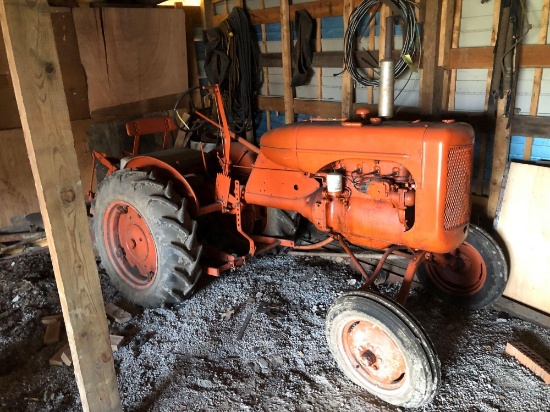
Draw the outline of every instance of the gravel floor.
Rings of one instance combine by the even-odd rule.
[[[117,303],[135,315],[126,325],[111,324],[111,333],[125,336],[125,343],[114,356],[121,398],[126,411],[241,411],[394,411],[399,409],[374,398],[347,380],[337,367],[328,350],[324,336],[324,318],[329,305],[343,291],[358,287],[356,274],[344,265],[313,258],[282,256],[265,256],[253,260],[244,268],[224,275],[218,279],[206,279],[193,297],[177,307],[166,309],[146,310],[127,304],[112,288],[103,274],[101,279],[105,300]],[[550,360],[550,337],[547,330],[494,311],[465,312],[439,303],[420,290],[414,290],[407,305],[423,325],[434,342],[442,364],[442,384],[433,402],[420,411],[550,411],[550,387],[503,352],[507,340],[523,339]],[[48,255],[28,257],[0,267],[0,411],[81,410],[72,368],[50,366],[47,361],[64,343],[45,346],[42,342],[45,328],[39,318],[61,311]],[[241,340],[237,337],[248,315],[250,320]],[[394,294],[396,286],[387,286],[386,291]]]

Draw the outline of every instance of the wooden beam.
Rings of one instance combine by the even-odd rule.
[[[422,58],[422,66],[420,84],[420,107],[423,113],[430,115],[434,114],[437,115],[441,110],[443,79],[443,68],[438,66],[439,36],[436,34],[440,32],[441,14],[442,5],[441,1],[429,1],[426,5],[425,21],[423,31]]]
[[[314,51],[313,55],[311,67],[318,67],[322,68],[329,67],[338,68],[342,66],[344,55],[343,51],[330,51],[320,52]],[[374,49],[374,45],[372,45],[372,51],[358,51],[354,52],[357,67],[364,68],[378,67],[379,57],[379,51]],[[281,53],[260,53],[259,58],[259,67],[282,67],[282,60]],[[398,60],[400,58],[401,50],[394,50],[392,54],[393,60]]]
[[[530,116],[536,116],[538,112],[539,100],[541,89],[541,85],[543,70],[542,68],[535,68],[533,86],[530,107]],[[544,0],[541,18],[541,25],[538,42],[540,44],[546,44],[547,40],[549,18],[550,0]],[[534,140],[532,136],[527,137],[524,149],[523,159],[529,161],[531,160],[533,142]]]
[[[493,159],[489,193],[489,199],[487,207],[487,214],[489,218],[495,218],[500,197],[503,177],[508,159],[510,140],[510,128],[507,128],[509,118],[505,117],[506,107],[506,98],[498,99],[497,113],[497,117],[495,129],[495,138],[493,150]]]
[[[205,29],[213,28],[214,24],[219,24],[219,22],[214,23],[213,20],[214,19],[213,12],[213,5],[211,1],[212,0],[201,0],[201,17],[202,27]]]
[[[464,48],[452,49],[449,56],[449,63],[445,65],[445,69],[491,69],[493,66],[494,55],[493,54],[493,47],[476,47],[472,48]],[[519,64],[520,68],[539,68],[550,67],[550,45],[522,45],[520,49],[520,57]]]
[[[264,84],[264,92],[267,97],[270,93],[269,84],[269,69],[266,67],[263,68]],[[266,28],[265,24],[262,24],[261,27],[262,42],[263,48],[263,53],[267,53],[268,48],[267,47],[267,41]],[[266,125],[267,131],[271,131],[271,112],[268,110],[266,110]],[[261,0],[260,3],[262,9],[265,9],[265,4],[264,0]]]
[[[74,362],[74,368],[83,409],[87,411],[121,411],[121,407],[96,263],[94,257],[66,100],[64,95],[60,66],[55,44],[47,0],[28,1],[23,3],[18,0],[0,0],[0,19],[24,134],[47,236],[68,338]]]
[[[342,92],[341,115],[342,118],[347,118],[351,115],[354,97],[354,82],[352,77],[348,70],[344,70],[342,74]],[[350,16],[353,11],[353,0],[343,0],[343,18],[344,32],[347,30]]]
[[[291,87],[292,73],[292,68],[291,45],[292,39],[290,21],[289,0],[281,0],[280,5],[281,36],[282,46],[283,83],[285,121],[287,125],[294,122],[293,96],[293,88]]]
[[[512,120],[511,129],[512,135],[527,136],[533,136],[543,138],[550,138],[550,116],[525,116],[515,115]]]
[[[454,18],[456,11],[456,0],[443,0],[441,25],[439,45],[438,62],[438,66],[443,67],[447,59],[448,61],[450,49],[453,47],[454,35],[454,30],[455,22]],[[446,110],[448,107],[450,87],[450,81],[451,71],[445,70],[443,72],[442,99],[441,104],[442,110]]]

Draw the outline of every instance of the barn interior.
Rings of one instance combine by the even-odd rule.
[[[219,410],[373,411],[546,410],[550,402],[550,220],[547,215],[550,150],[550,0],[102,0],[0,0],[0,143],[0,410],[134,411]]]

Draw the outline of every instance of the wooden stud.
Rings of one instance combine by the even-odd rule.
[[[538,112],[539,100],[541,89],[541,85],[543,70],[542,68],[535,68],[533,86],[530,107],[530,116],[536,116]],[[547,41],[550,5],[550,0],[544,0],[541,17],[541,27],[539,31],[539,37],[538,44],[546,44]],[[533,142],[534,138],[530,136],[526,138],[524,150],[523,159],[529,161],[531,160]]]
[[[267,97],[270,93],[269,84],[269,69],[266,67],[263,68],[264,82],[264,92]],[[263,52],[266,53],[268,52],[267,43],[266,27],[265,24],[261,24],[262,42],[263,48]],[[267,131],[270,131],[272,127],[271,124],[271,112],[268,110],[266,110],[266,119]],[[262,9],[265,9],[265,1],[261,0],[260,4]]]
[[[322,52],[322,38],[321,40],[322,32],[322,21],[319,17],[316,21],[316,52]],[[321,66],[317,70],[317,100],[322,100],[322,72],[323,70]]]
[[[454,18],[456,0],[443,0],[442,11],[441,29],[440,34],[438,60],[438,67],[444,67],[446,61],[448,57],[450,50],[453,46]],[[441,100],[442,109],[447,109],[449,100],[450,78],[450,72],[447,70],[443,70],[443,79],[442,102]]]
[[[281,0],[280,5],[281,36],[282,44],[283,79],[285,110],[285,120],[286,124],[294,123],[293,90],[291,86],[292,72],[292,68],[291,45],[292,39],[290,23],[290,17],[289,0]]]
[[[219,24],[223,19],[214,23],[213,18],[214,18],[213,13],[213,5],[211,0],[201,0],[201,16],[202,28],[207,29],[212,28],[214,24]],[[227,17],[225,15],[224,19]]]
[[[443,83],[443,68],[438,66],[439,37],[433,33],[439,33],[440,28],[442,3],[439,1],[429,1],[426,5],[425,21],[423,31],[423,42],[420,85],[420,107],[423,113],[429,115],[438,115],[441,110],[442,93]]]
[[[453,49],[458,48],[459,42],[461,21],[462,5],[462,0],[455,0],[455,8],[453,20],[453,27],[451,45],[451,50],[449,50],[449,55]],[[456,83],[457,72],[456,69],[451,69],[449,76],[449,85],[447,97],[447,101],[442,105],[450,111],[454,111],[455,107]]]
[[[74,356],[74,369],[84,411],[120,411],[121,407],[98,274],[91,239],[69,116],[47,0],[28,1],[23,3],[18,0],[0,0],[0,19],[19,111],[43,220],[49,243],[54,271],[71,351]]]
[[[354,92],[353,87],[354,83],[350,73],[345,69],[342,75],[342,99],[341,118],[348,118],[351,114],[354,97]],[[354,4],[353,0],[343,0],[343,10],[344,28],[344,32],[347,30],[349,19],[354,7]]]

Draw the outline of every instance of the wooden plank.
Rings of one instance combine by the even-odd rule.
[[[504,243],[510,259],[510,275],[507,286],[504,292],[505,296],[548,314],[550,313],[550,255],[547,248],[550,243],[550,220],[548,214],[547,206],[550,202],[550,193],[546,188],[550,178],[550,168],[528,164],[511,162],[501,207],[496,224],[496,230]]]
[[[110,335],[110,340],[111,348],[113,352],[118,350],[122,343],[124,339],[124,337],[122,336],[114,335]]]
[[[343,51],[330,51],[320,52],[314,51],[313,55],[311,67],[316,67],[320,68],[329,67],[337,68],[342,67],[343,58],[344,56]],[[373,50],[372,52],[362,51],[354,51],[357,67],[364,68],[369,68],[378,65],[379,57],[379,50]],[[259,56],[259,67],[282,67],[282,60],[281,53],[261,53]],[[392,55],[395,60],[399,59],[400,57],[401,50],[394,50]]]
[[[51,315],[45,316],[41,318],[41,323],[45,325],[47,325],[53,323],[62,321],[63,317],[63,315],[61,314],[54,314],[56,315]]]
[[[487,214],[489,218],[495,218],[497,209],[500,197],[502,182],[508,159],[510,140],[510,132],[511,128],[507,128],[509,118],[504,116],[506,105],[506,98],[498,99],[495,132],[495,139],[493,149],[493,155],[492,168],[489,191],[489,199],[487,209]]]
[[[494,55],[493,54],[493,47],[475,47],[471,48],[465,48],[451,49],[448,62],[444,69],[491,69],[493,66]],[[520,48],[519,65],[520,68],[539,68],[550,67],[550,45],[524,45]]]
[[[202,27],[206,29],[212,28],[214,26],[213,19],[213,5],[211,1],[212,0],[201,0],[201,19]],[[218,22],[217,21],[216,25],[220,23]],[[223,20],[222,18],[220,22]]]
[[[110,302],[105,305],[105,311],[107,316],[112,319],[118,323],[123,324],[127,322],[132,319],[132,315],[126,311],[117,306],[111,302]]]
[[[89,104],[91,113],[104,109],[183,92],[188,89],[188,74],[186,48],[185,14],[182,9],[120,8],[76,8],[73,12],[81,59],[87,75]]]
[[[318,18],[316,20],[316,52],[322,52],[322,19]],[[317,100],[322,100],[322,71],[324,70],[320,66],[317,70]]]
[[[87,411],[121,411],[121,406],[117,386],[98,273],[92,246],[68,111],[47,1],[43,0],[22,3],[17,0],[0,0],[0,19],[19,110],[41,210],[49,243],[53,266],[70,347],[73,357],[75,373],[83,409]]]
[[[63,363],[67,366],[71,366],[72,364],[72,357],[70,352],[70,348],[67,344],[66,346],[65,344],[63,352],[61,354],[61,359]]]
[[[69,344],[67,343],[56,352],[49,360],[49,364],[53,366],[63,366],[64,364],[62,357],[64,353],[68,350],[70,350],[69,348]]]
[[[502,296],[494,303],[493,309],[502,311],[519,318],[543,327],[550,329],[550,316],[546,315],[523,304],[516,302],[511,299]]]
[[[440,35],[438,57],[438,66],[443,67],[448,58],[449,52],[453,45],[454,35],[453,37],[454,24],[455,0],[443,0],[441,15],[442,14]],[[446,70],[442,74],[442,96],[441,105],[442,109],[446,110],[448,106],[450,83],[449,81],[450,71]]]
[[[513,135],[526,136],[534,136],[544,138],[550,138],[550,116],[525,116],[515,115],[512,120],[512,123],[511,127]]]
[[[347,118],[351,116],[354,97],[354,89],[353,87],[354,83],[350,73],[345,69],[342,74],[342,91],[341,114],[341,118]],[[347,29],[349,21],[350,16],[353,11],[353,0],[343,0],[343,16],[344,34]]]
[[[59,342],[60,336],[61,323],[59,319],[58,320],[47,324],[46,329],[43,340],[45,345],[49,345],[54,343]]]
[[[280,5],[281,36],[282,48],[283,81],[284,105],[285,119],[286,125],[295,122],[294,115],[293,100],[294,96],[293,89],[291,86],[292,74],[292,68],[291,45],[292,39],[290,21],[289,0],[281,0]]]
[[[533,86],[529,114],[532,116],[536,116],[538,112],[539,100],[541,89],[541,85],[543,70],[542,68],[535,68]],[[546,44],[547,40],[549,19],[550,0],[544,0],[541,16],[541,25],[538,42],[540,44]],[[529,136],[526,140],[523,157],[524,160],[530,161],[532,155],[533,137]]]
[[[420,97],[419,104],[423,113],[429,115],[436,115],[441,112],[441,108],[443,81],[443,68],[438,66],[439,36],[435,35],[440,32],[441,20],[441,11],[442,5],[441,1],[431,1],[426,4],[425,24],[423,29],[422,52],[422,65],[420,83]]]

